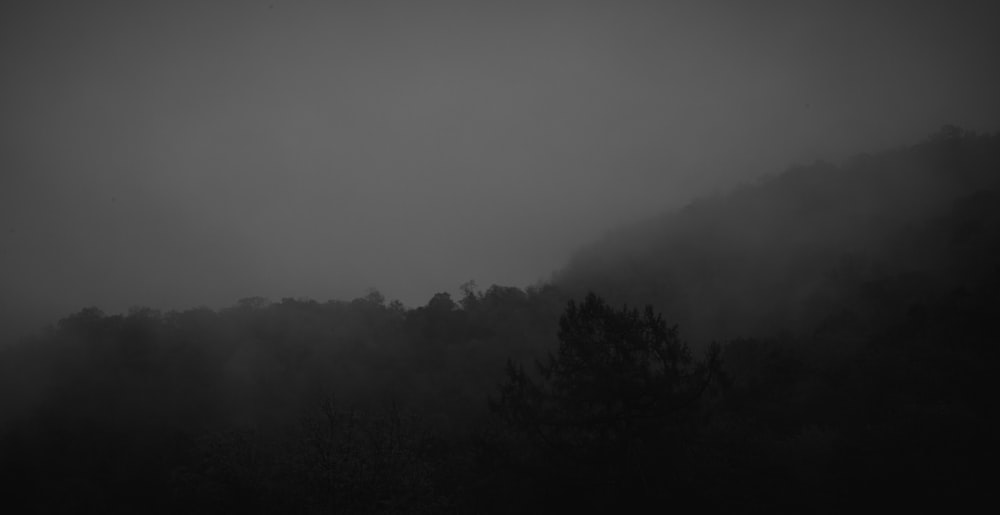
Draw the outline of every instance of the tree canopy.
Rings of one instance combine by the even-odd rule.
[[[679,339],[677,326],[669,326],[649,305],[642,311],[626,306],[616,310],[591,292],[581,303],[570,301],[559,321],[558,348],[543,361],[537,362],[537,374],[529,374],[519,365],[508,362],[506,379],[500,386],[499,398],[491,399],[491,408],[503,420],[535,445],[541,457],[561,459],[574,466],[594,467],[598,476],[633,481],[637,473],[648,477],[650,460],[678,458],[667,454],[683,445],[684,429],[698,412],[699,402],[720,373],[719,347],[712,345],[703,361],[695,361],[688,346]]]

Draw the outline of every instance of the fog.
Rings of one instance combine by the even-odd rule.
[[[227,305],[244,296],[354,299],[373,287],[414,307],[469,280],[522,286],[549,278],[579,248],[614,228],[797,163],[836,161],[856,153],[915,141],[946,123],[991,132],[1000,120],[1000,74],[994,49],[1000,46],[990,2],[365,2],[275,1],[257,2],[21,2],[7,7],[0,23],[0,224],[0,325],[10,328],[37,324],[90,304],[113,313],[138,304],[163,309]]]
[[[983,505],[996,431],[993,374],[1000,364],[1000,173],[1000,35],[987,2],[760,2],[333,1],[95,2],[23,2],[5,9],[0,26],[0,483],[8,487],[3,505],[18,513],[420,513],[631,512],[650,505],[715,512],[844,512],[875,499],[900,509]]]

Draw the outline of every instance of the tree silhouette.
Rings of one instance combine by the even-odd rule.
[[[595,294],[590,293],[580,305],[571,301],[560,319],[557,352],[537,364],[538,374],[534,377],[509,360],[506,380],[501,384],[499,398],[490,400],[491,409],[511,427],[537,445],[543,456],[590,468],[589,474],[597,473],[601,478],[644,479],[650,460],[660,459],[678,448],[680,434],[692,419],[701,398],[717,376],[720,364],[718,347],[713,345],[704,361],[695,363],[688,347],[679,340],[676,326],[670,327],[648,305],[643,312],[626,307],[616,311]]]

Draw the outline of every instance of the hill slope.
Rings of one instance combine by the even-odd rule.
[[[693,340],[723,339],[750,335],[769,336],[810,331],[827,315],[832,303],[854,284],[880,278],[918,274],[941,287],[975,289],[995,272],[987,255],[998,256],[997,189],[1000,185],[1000,135],[978,135],[949,126],[920,144],[875,155],[862,155],[839,167],[822,163],[793,168],[780,175],[738,188],[727,195],[696,201],[685,208],[618,231],[579,252],[554,282],[574,295],[590,289],[615,301],[638,305],[652,303],[683,328]]]

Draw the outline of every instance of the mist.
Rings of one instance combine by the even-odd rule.
[[[12,4],[3,18],[0,43],[5,78],[0,86],[0,219],[4,222],[0,260],[1,304],[10,324],[48,319],[88,304],[116,313],[137,305],[166,309],[227,305],[242,297],[355,298],[374,288],[413,307],[467,282],[526,285],[549,279],[579,247],[612,229],[796,163],[838,159],[919,139],[947,122],[978,131],[996,128],[1000,75],[994,62],[998,39],[985,2],[858,3],[772,2],[761,4],[682,2],[183,2],[39,2]]]
[[[899,508],[969,505],[990,492],[986,470],[997,431],[990,392],[997,363],[1000,262],[1000,39],[991,2],[331,1],[37,1],[7,5],[0,28],[0,483],[11,487],[4,506],[25,513],[487,513],[635,511],[652,506],[713,511],[846,512],[877,497]]]

